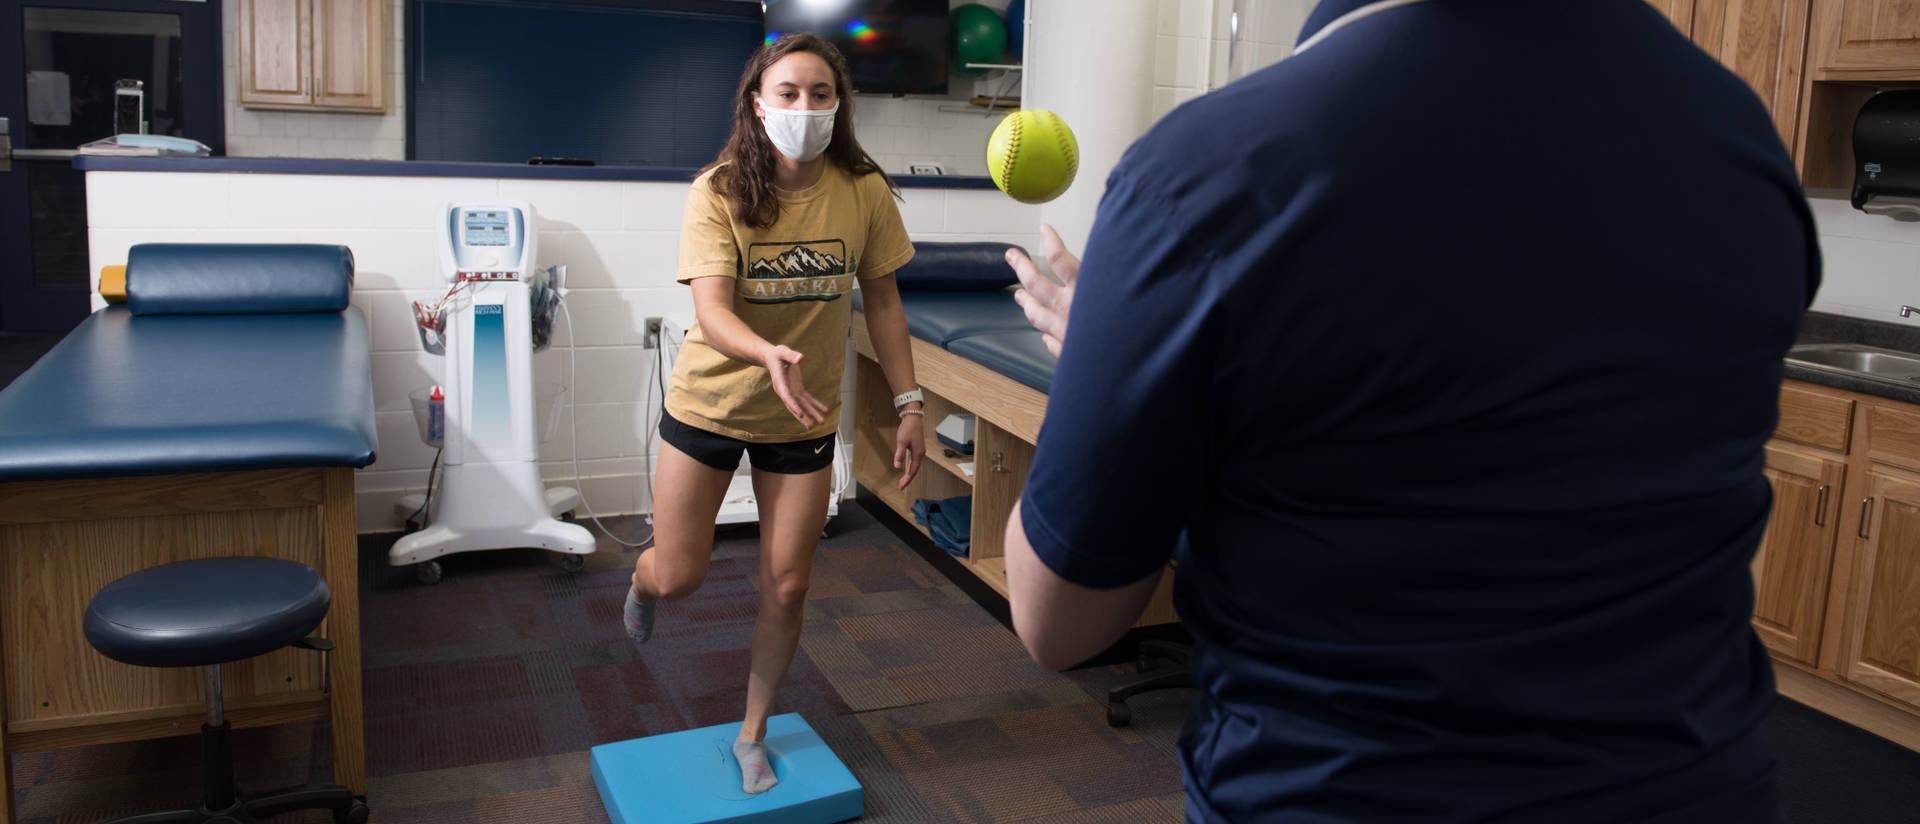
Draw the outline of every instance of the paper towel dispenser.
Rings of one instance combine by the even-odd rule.
[[[1883,91],[1868,100],[1856,118],[1853,134],[1854,174],[1851,202],[1854,207],[1871,214],[1883,214],[1902,221],[1920,221],[1920,89]]]

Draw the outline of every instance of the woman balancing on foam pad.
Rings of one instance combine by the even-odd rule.
[[[901,417],[920,414],[907,328],[892,273],[914,256],[894,200],[898,189],[854,138],[848,69],[838,49],[816,36],[800,33],[763,46],[749,61],[736,94],[733,132],[718,158],[692,182],[680,243],[677,279],[692,286],[697,317],[675,366],[665,403],[654,507],[656,541],[637,561],[625,610],[626,630],[637,644],[650,638],[657,601],[684,598],[707,576],[717,513],[743,450],[751,464],[761,532],[760,607],[754,630],[744,723],[734,748],[746,793],[764,792],[776,783],[763,743],[770,709],[797,647],[811,566],[827,511],[854,281],[861,282],[868,328]],[[915,476],[925,453],[921,425],[898,426],[894,459],[903,487]]]

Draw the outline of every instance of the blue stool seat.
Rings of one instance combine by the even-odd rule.
[[[171,563],[130,574],[107,585],[94,596],[84,617],[84,634],[100,653],[122,663],[152,667],[204,666],[242,660],[287,647],[313,633],[327,613],[331,594],[321,575],[313,568],[294,561],[252,557],[226,557]]]

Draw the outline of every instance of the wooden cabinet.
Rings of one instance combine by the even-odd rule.
[[[1845,679],[1893,698],[1913,708],[1920,709],[1920,475],[1879,467],[1867,475],[1866,496],[1859,503],[1859,535],[1854,586],[1841,671]]]
[[[1859,79],[1869,79],[1872,73],[1889,71],[1910,73],[1920,66],[1920,0],[1821,0],[1814,11],[1813,64],[1820,76],[1815,79],[1835,79],[1835,74],[1852,73]]]
[[[1920,0],[1817,0],[1811,11],[1801,135],[1795,158],[1805,186],[1810,189],[1843,190],[1852,187],[1855,173],[1851,139],[1853,124],[1862,106],[1878,91],[1889,88],[1911,88],[1920,84]]]
[[[245,108],[377,113],[386,112],[387,0],[238,0],[239,102]]]
[[[1766,474],[1776,494],[1772,515],[1752,566],[1755,585],[1754,630],[1774,656],[1781,694],[1920,751],[1920,407],[1884,398],[1788,380],[1780,393],[1780,422],[1767,449]]]
[[[1768,446],[1766,474],[1774,489],[1774,511],[1752,565],[1755,587],[1754,628],[1764,643],[1776,654],[1810,665],[1816,664],[1829,586],[1828,578],[1839,527],[1842,491],[1847,467],[1845,461],[1786,446]]]
[[[1666,16],[1678,27],[1683,34],[1689,33],[1691,29],[1694,5],[1694,0],[1648,0],[1649,3]]]
[[[1810,0],[1647,0],[1674,23],[1682,33],[1748,83],[1767,106],[1779,134],[1790,149],[1795,145],[1799,126]]]
[[[1810,0],[1694,0],[1689,37],[1747,83],[1764,102],[1785,145],[1790,149],[1795,145],[1799,121]]]

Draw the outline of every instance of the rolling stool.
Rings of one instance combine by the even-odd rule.
[[[143,570],[113,581],[94,595],[85,615],[84,632],[91,645],[106,657],[131,665],[153,667],[201,667],[205,669],[208,716],[201,732],[204,797],[201,808],[126,816],[105,824],[240,824],[294,810],[329,809],[339,824],[361,824],[369,818],[368,806],[343,786],[299,785],[247,800],[237,797],[228,724],[223,717],[219,666],[292,646],[322,651],[333,649],[331,642],[306,637],[319,626],[330,605],[330,591],[317,570],[298,562],[256,557],[228,557],[172,563]]]
[[[1188,665],[1191,650],[1188,645],[1162,640],[1142,640],[1139,644],[1138,658],[1140,673],[1136,680],[1109,688],[1107,718],[1110,727],[1127,727],[1131,722],[1132,713],[1126,702],[1128,698],[1147,692],[1165,689],[1195,687]],[[1151,666],[1157,661],[1165,662],[1161,667]]]

